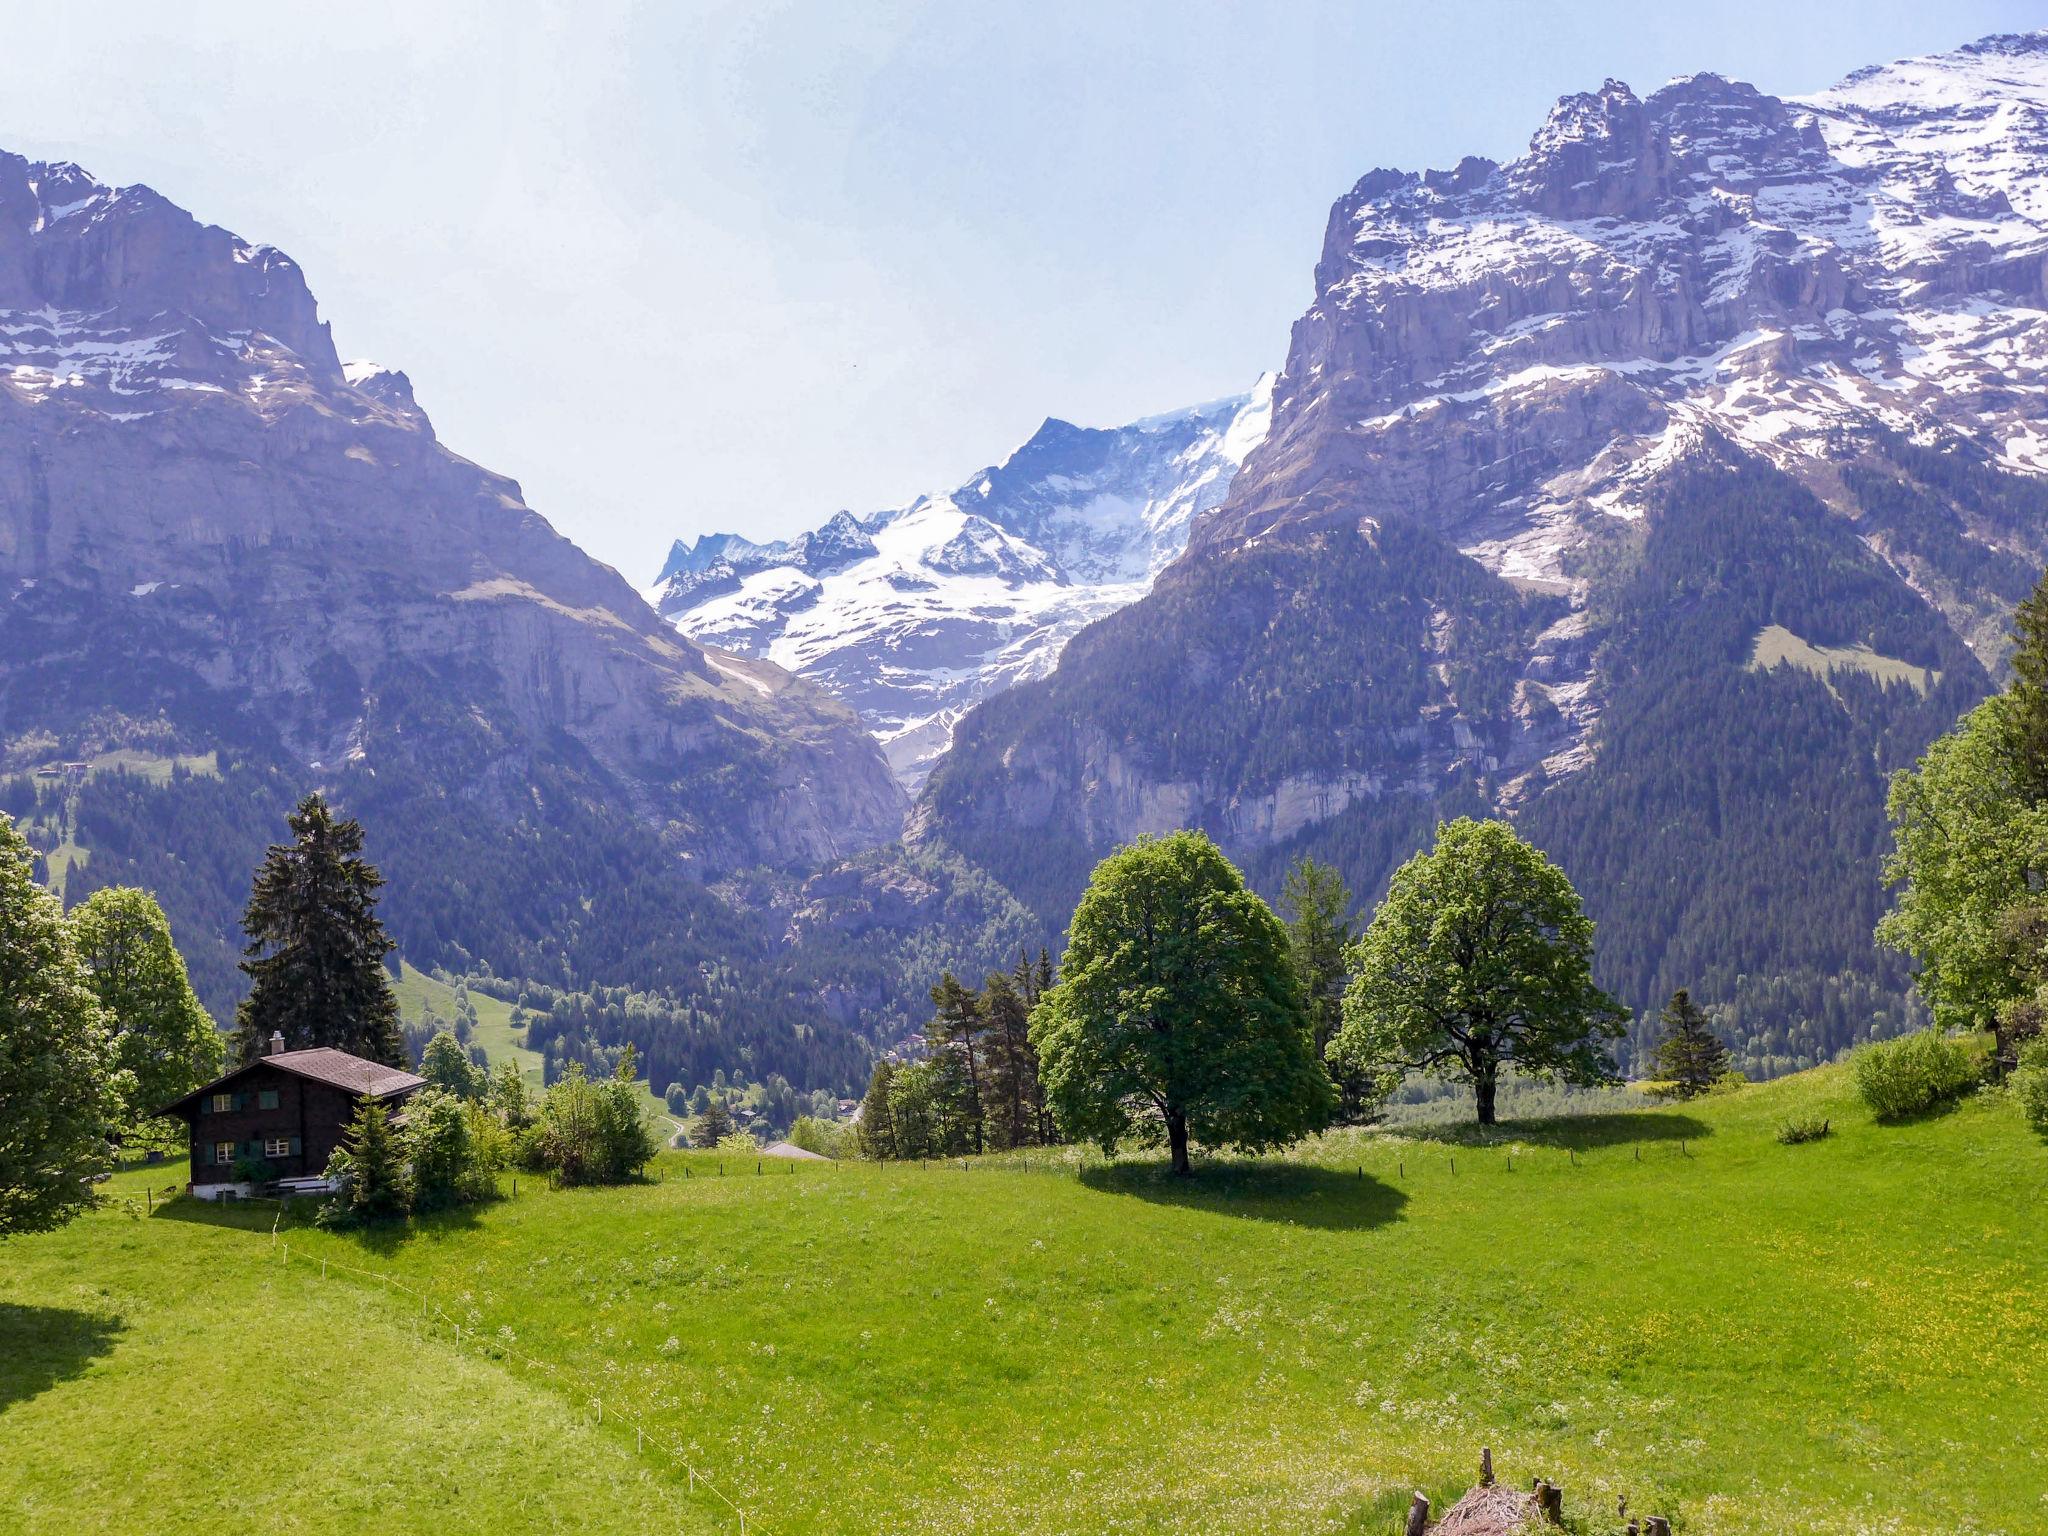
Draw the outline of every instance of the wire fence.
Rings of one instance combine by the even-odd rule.
[[[272,1247],[280,1266],[317,1267],[323,1280],[338,1274],[359,1276],[410,1298],[420,1305],[419,1320],[429,1328],[446,1327],[456,1347],[510,1359],[546,1375],[587,1404],[600,1427],[608,1422],[633,1428],[636,1453],[658,1452],[686,1473],[690,1495],[709,1497],[736,1519],[739,1535],[771,1536],[770,1530],[718,1487],[708,1474],[691,1462],[684,1448],[650,1427],[641,1415],[616,1403],[609,1405],[587,1380],[551,1362],[540,1360],[510,1346],[502,1335],[492,1335],[449,1314],[434,1297],[386,1273],[303,1252],[295,1254],[281,1228],[284,1210],[281,1204],[271,1232]]]

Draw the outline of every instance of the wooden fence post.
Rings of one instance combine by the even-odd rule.
[[[1481,1453],[1479,1482],[1481,1486],[1491,1486],[1494,1482],[1494,1473],[1493,1462],[1490,1447],[1483,1447]]]
[[[1413,1494],[1410,1508],[1408,1512],[1404,1536],[1425,1536],[1430,1510],[1430,1500],[1424,1495],[1418,1492]]]

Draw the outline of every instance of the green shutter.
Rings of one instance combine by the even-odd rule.
[[[301,1139],[294,1135],[290,1140],[290,1154],[294,1157],[301,1156]]]

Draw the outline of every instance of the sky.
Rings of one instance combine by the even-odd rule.
[[[1330,204],[1367,170],[1517,155],[1556,97],[1618,77],[1646,93],[1672,76],[1714,69],[1783,95],[1823,88],[1855,67],[2048,23],[2048,4],[1871,0],[1669,4],[1530,0],[1208,3],[1203,0],[626,4],[352,0],[347,7],[0,0],[0,150],[76,161],[109,183],[145,182],[201,217],[298,259],[342,352],[407,371],[444,444],[521,482],[531,506],[639,585],[649,584],[673,539],[714,531],[787,537],[846,507],[864,513],[954,486],[1023,442],[1048,414],[1100,427],[1241,391],[1284,361],[1290,323],[1305,309]]]

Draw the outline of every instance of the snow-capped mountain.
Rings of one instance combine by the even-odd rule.
[[[1149,595],[1077,639],[1048,678],[997,696],[963,720],[913,813],[911,832],[976,858],[1048,916],[1064,911],[1095,857],[1132,834],[1181,824],[1207,827],[1251,866],[1309,849],[1339,860],[1370,891],[1440,815],[1473,808],[1514,815],[1582,881],[1616,985],[1643,1007],[1683,984],[1729,1009],[1753,1008],[1787,1039],[1818,1017],[1901,1017],[1903,977],[1868,938],[1883,904],[1884,780],[1989,686],[2010,611],[2048,558],[2048,34],[2029,33],[1860,71],[1829,90],[1789,99],[1704,73],[1640,96],[1618,81],[1560,100],[1518,160],[1367,174],[1333,206],[1308,311],[1296,322],[1267,437]]]
[[[1251,393],[1101,431],[1050,419],[1014,454],[954,490],[858,519],[845,511],[793,541],[759,544],[729,533],[676,544],[649,597],[684,633],[710,645],[769,660],[818,681],[858,711],[880,738],[892,767],[908,785],[920,783],[963,712],[995,691],[1048,672],[1075,631],[1144,595],[1158,572],[1182,551],[1194,519],[1221,503],[1237,471],[1267,431],[1274,380],[1266,375]]]

